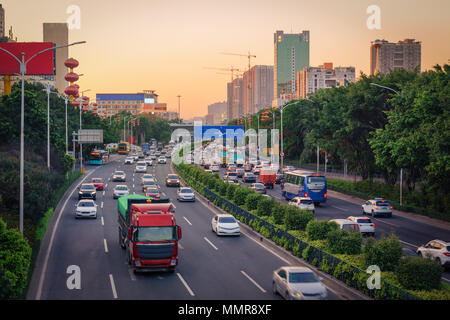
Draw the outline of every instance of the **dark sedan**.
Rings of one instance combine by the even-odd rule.
[[[246,172],[248,173],[245,173],[243,177],[243,181],[246,183],[252,183],[256,182],[256,176],[252,173]]]

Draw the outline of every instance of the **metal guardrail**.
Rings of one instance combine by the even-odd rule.
[[[321,266],[326,257],[329,267],[329,271],[321,270],[333,276],[339,265],[343,268],[350,268],[352,272],[351,276],[347,278],[343,271],[338,275],[337,279],[343,281],[349,286],[367,295],[372,298],[387,300],[422,300],[421,298],[412,294],[401,288],[381,279],[381,289],[368,289],[365,280],[363,284],[358,280],[361,274],[367,275],[364,279],[370,277],[365,271],[347,262],[305,242],[284,230],[257,216],[238,206],[207,188],[200,183],[189,176],[189,183],[192,183],[197,191],[202,190],[206,198],[232,214],[241,218],[244,223],[255,229],[253,226],[256,220],[259,232],[263,228],[269,232],[269,238],[273,240],[280,246],[284,242],[284,247],[295,255],[301,257],[305,249],[309,247],[310,252],[308,256],[307,262],[311,263],[317,258],[317,267]],[[185,171],[178,167],[177,168],[183,175],[188,175]],[[293,253],[295,247],[298,253]]]

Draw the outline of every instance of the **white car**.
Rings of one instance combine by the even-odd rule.
[[[307,197],[294,197],[288,204],[296,207],[302,210],[308,210],[313,212],[314,214],[315,212],[315,207],[313,202],[311,198]]]
[[[370,218],[362,216],[351,216],[347,218],[347,219],[356,223],[358,223],[359,226],[359,230],[361,234],[368,234],[372,236],[375,236],[375,225],[371,220]]]
[[[230,214],[220,214],[213,217],[211,222],[212,224],[212,230],[218,235],[234,235],[239,236],[240,234],[240,227],[236,219]]]
[[[85,200],[81,200],[74,206],[76,207],[75,218],[83,217],[86,218],[97,218],[97,206],[93,200],[89,199],[83,199]]]
[[[126,175],[124,171],[115,171],[112,177],[112,181],[114,182],[117,181],[125,182],[126,180]]]
[[[137,155],[136,153],[132,155],[133,158],[136,162],[139,158],[138,153]]]
[[[195,195],[192,189],[187,187],[182,187],[177,190],[177,200],[180,201],[195,201]]]
[[[129,190],[127,185],[118,185],[114,188],[113,193],[113,198],[116,199],[122,196],[129,195]]]
[[[346,219],[333,219],[329,221],[332,222],[334,222],[338,224],[338,225],[341,230],[352,231],[358,231],[359,233],[359,224],[350,220]]]
[[[141,172],[146,173],[147,171],[147,165],[145,161],[138,161],[135,168],[135,172],[138,173],[143,173]]]
[[[272,289],[273,294],[279,294],[284,298],[288,300],[322,300],[328,298],[327,290],[321,282],[323,278],[318,278],[312,270],[306,267],[289,266],[285,266],[278,269],[273,272]]]
[[[127,157],[126,159],[125,157],[125,162],[123,163],[128,164],[133,164],[134,162],[134,158],[132,157]]]
[[[417,254],[422,257],[431,259],[435,260],[439,263],[446,268],[450,268],[450,242],[446,242],[441,240],[433,240],[422,246],[417,249]]]
[[[164,157],[159,157],[158,159],[158,163],[161,164],[166,164],[166,158]]]
[[[388,201],[381,198],[374,198],[376,199],[369,200],[362,205],[362,213],[372,215],[373,217],[382,215],[383,216],[392,217],[392,210],[393,208]]]
[[[155,181],[155,179],[153,175],[151,174],[144,174],[141,178],[141,185],[142,185],[147,181]]]
[[[219,165],[215,164],[210,166],[210,170],[212,170],[214,172],[219,172],[220,170],[220,169]]]

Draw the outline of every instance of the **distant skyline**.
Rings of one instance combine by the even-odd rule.
[[[422,71],[431,69],[434,65],[448,63],[450,56],[450,24],[448,20],[450,0],[431,0],[426,2],[418,0],[340,0],[305,1],[297,0],[240,0],[219,1],[196,0],[184,1],[131,0],[127,2],[116,0],[6,0],[0,2],[5,10],[6,30],[11,26],[19,41],[43,41],[43,22],[66,22],[71,15],[66,9],[72,5],[79,6],[81,15],[80,29],[69,30],[69,42],[85,40],[87,44],[71,48],[68,54],[81,62],[76,71],[85,75],[78,82],[82,90],[91,89],[88,95],[94,100],[96,93],[112,92],[117,93],[136,93],[146,89],[155,90],[161,102],[167,103],[169,111],[178,111],[178,100],[177,95],[181,95],[181,114],[184,119],[205,115],[209,104],[226,100],[227,84],[231,77],[203,67],[229,68],[233,66],[246,71],[248,60],[244,57],[223,55],[219,52],[251,53],[257,56],[251,65],[274,65],[273,36],[277,29],[288,33],[298,33],[304,30],[310,30],[310,66],[317,66],[325,62],[331,62],[336,66],[355,66],[357,78],[361,71],[368,75],[370,70],[370,42],[377,39],[384,39],[394,43],[409,37],[422,42]],[[365,11],[369,5],[378,5],[381,11],[381,30],[369,30],[365,24],[369,16]]]

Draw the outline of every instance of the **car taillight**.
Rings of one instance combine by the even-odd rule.
[[[375,205],[375,209],[378,209],[380,207],[376,206]]]
[[[390,209],[393,209],[393,206],[390,206]]]
[[[375,227],[375,224],[371,224],[371,227]]]
[[[327,198],[327,193],[325,193],[324,196],[324,198]]]
[[[445,254],[443,255],[450,257],[450,252],[446,252],[442,254]]]
[[[304,197],[308,197],[308,195],[305,191]]]

